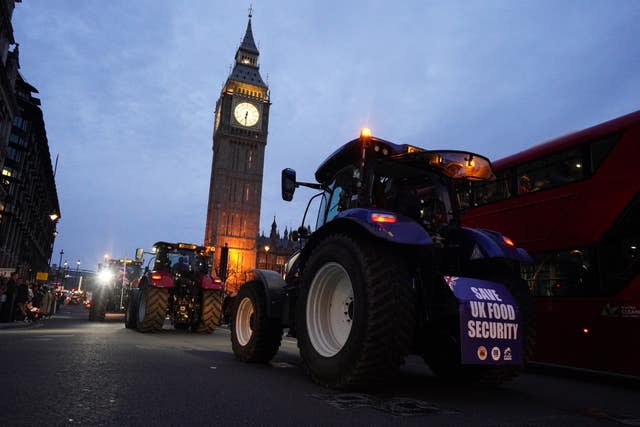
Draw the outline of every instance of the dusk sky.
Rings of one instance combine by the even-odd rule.
[[[360,127],[367,125],[378,138],[430,148],[467,149],[498,159],[548,139],[640,109],[640,1],[322,1],[314,2],[253,0],[253,33],[260,52],[260,71],[272,94],[262,196],[261,229],[267,232],[275,214],[280,230],[298,226],[311,190],[301,189],[290,204],[280,198],[280,170],[288,166],[297,170],[299,179],[310,181],[318,164],[341,144],[357,136]],[[40,93],[52,159],[60,155],[56,179],[62,216],[52,262],[57,264],[60,250],[72,266],[80,258],[83,268],[95,269],[103,254],[132,257],[136,247],[150,248],[156,240],[203,242],[211,167],[213,111],[247,24],[248,2],[212,0],[24,0],[16,5],[13,21],[16,41],[20,44],[20,72]]]

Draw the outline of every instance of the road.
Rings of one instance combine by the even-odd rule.
[[[358,393],[346,393],[324,389],[312,383],[302,370],[295,340],[287,338],[271,365],[249,365],[236,361],[231,351],[228,330],[221,328],[212,335],[196,335],[174,330],[167,324],[160,334],[143,334],[125,329],[118,315],[103,323],[88,323],[86,310],[80,306],[63,306],[55,317],[45,322],[27,327],[0,330],[0,422],[3,426],[24,425],[265,425],[289,426],[324,425],[537,426],[601,426],[640,425],[640,389],[570,378],[526,373],[507,385],[492,389],[473,388],[444,384],[434,377],[419,358],[410,357],[396,379],[384,389]]]

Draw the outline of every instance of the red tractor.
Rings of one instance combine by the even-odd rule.
[[[156,332],[161,330],[168,314],[175,329],[189,330],[200,333],[212,333],[220,322],[224,293],[222,280],[212,274],[212,250],[206,247],[184,243],[156,242],[154,248],[153,269],[146,268],[137,288],[131,289],[125,316],[125,326],[143,332]]]

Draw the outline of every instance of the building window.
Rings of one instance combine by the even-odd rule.
[[[251,171],[253,170],[254,160],[254,151],[250,149],[249,149],[247,153],[247,168],[245,168],[249,171]]]
[[[250,195],[251,187],[249,184],[245,184],[244,189],[244,200],[245,202],[249,202],[250,200]]]

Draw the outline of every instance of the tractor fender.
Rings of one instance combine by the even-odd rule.
[[[433,240],[427,231],[413,219],[393,212],[379,209],[354,208],[343,211],[338,214],[335,219],[325,225],[330,225],[339,221],[348,221],[359,226],[370,234],[378,238],[386,240],[393,243],[424,246],[433,244]],[[372,218],[374,214],[388,215],[389,219],[393,218],[393,222],[376,222]]]
[[[223,290],[223,286],[222,282],[219,278],[207,274],[205,275],[201,275],[198,279],[200,289],[215,290]]]
[[[246,282],[258,282],[262,284],[264,288],[266,301],[267,317],[273,319],[281,319],[283,315],[283,306],[285,298],[285,289],[286,283],[279,273],[269,270],[255,269],[251,271],[252,278]]]
[[[304,264],[317,244],[327,236],[334,234],[357,235],[367,235],[379,239],[398,244],[407,245],[428,246],[433,244],[433,240],[427,231],[415,221],[409,218],[389,211],[378,209],[371,209],[355,208],[340,212],[334,219],[326,223],[314,232],[305,243],[299,255],[292,264],[287,272],[286,278],[289,283],[293,284],[296,277],[301,276]],[[396,222],[380,223],[371,220],[371,213],[380,213],[392,215],[396,218]]]
[[[462,257],[470,261],[488,258],[500,258],[513,260],[526,263],[532,263],[533,261],[527,251],[522,248],[507,245],[501,233],[489,230],[461,227],[450,231],[447,235],[447,241],[449,245],[457,245],[460,249]]]
[[[145,283],[150,286],[158,288],[174,288],[174,282],[171,274],[167,272],[163,271],[154,271],[156,270],[150,272],[142,279],[141,284]]]

